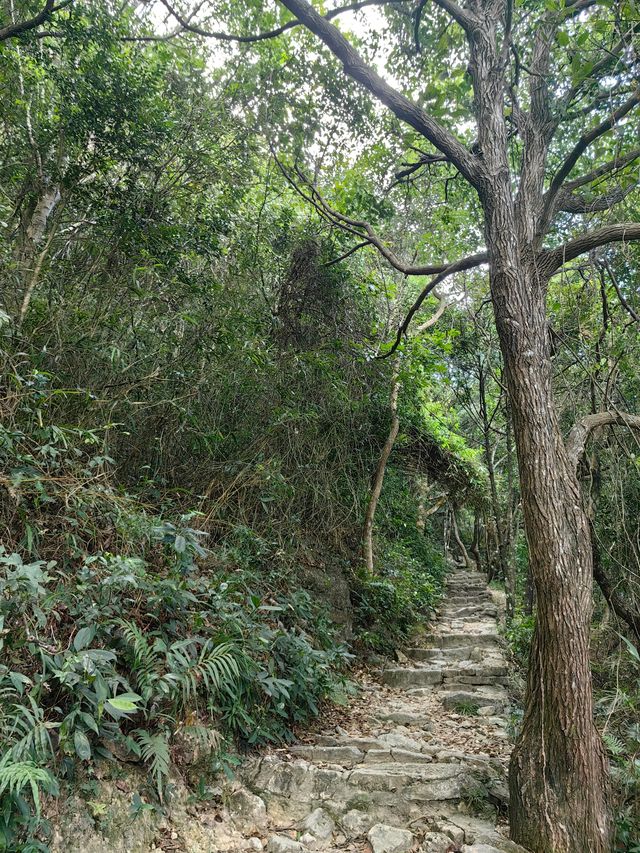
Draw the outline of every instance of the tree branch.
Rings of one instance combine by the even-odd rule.
[[[607,226],[585,234],[554,249],[542,251],[538,256],[538,260],[541,271],[549,275],[553,274],[558,268],[577,257],[603,245],[615,242],[628,242],[640,240],[640,223],[630,222]]]
[[[556,197],[562,186],[581,156],[594,141],[609,131],[625,116],[640,103],[640,86],[626,101],[605,120],[582,135],[562,164],[553,178],[544,199],[544,204],[538,229],[539,234],[543,234],[546,230],[552,215]]]
[[[419,310],[428,295],[432,293],[436,287],[452,274],[476,267],[488,261],[488,256],[486,252],[482,252],[461,259],[448,265],[425,286],[416,300],[409,310],[402,323],[398,329],[396,339],[389,350],[377,358],[387,358],[397,350],[410,325],[413,318]]]
[[[611,425],[623,425],[631,429],[640,430],[640,416],[618,411],[606,411],[585,416],[574,425],[569,434],[565,444],[570,463],[573,469],[577,469],[579,463],[585,451],[586,444],[592,432],[601,427]]]
[[[394,269],[406,276],[417,276],[436,275],[446,272],[452,265],[447,263],[418,265],[406,264],[386,245],[368,222],[348,217],[330,206],[318,190],[298,167],[295,172],[304,189],[295,181],[287,168],[273,152],[275,161],[289,185],[325,219],[332,224],[359,238],[363,242],[347,252],[346,256],[367,244],[373,246]],[[474,266],[487,260],[486,253],[470,257],[481,259],[476,263],[472,263],[468,266]],[[463,259],[460,263],[464,263],[470,259]],[[464,266],[460,269],[466,269],[470,267]]]
[[[561,211],[576,214],[581,214],[598,212],[602,212],[608,210],[625,199],[629,194],[637,189],[637,185],[633,184],[625,189],[619,187],[614,189],[608,193],[604,193],[594,198],[589,198],[582,195],[564,191],[564,188],[557,196],[554,211]]]
[[[160,0],[173,18],[179,23],[183,30],[208,38],[213,38],[217,40],[236,43],[253,43],[275,38],[296,27],[301,25],[302,21],[295,19],[271,30],[246,36],[218,31],[211,31],[191,22],[190,18],[186,18],[167,0]],[[358,0],[346,6],[330,10],[322,17],[326,20],[330,20],[344,13],[356,11],[369,6],[380,5],[394,5],[409,2],[409,0]]]
[[[435,0],[436,4],[445,11],[468,33],[477,22],[477,18],[472,13],[458,5],[454,0]]]
[[[622,292],[616,275],[613,270],[608,260],[606,258],[597,262],[601,270],[606,270],[613,285],[620,303],[624,309],[636,323],[640,323],[640,316],[628,302]]]
[[[587,184],[591,183],[598,178],[611,173],[617,172],[633,162],[640,157],[640,148],[636,148],[621,156],[617,156],[599,167],[572,180],[564,183],[563,190],[567,190],[571,191]]]
[[[55,0],[46,0],[45,6],[39,13],[30,19],[20,22],[11,24],[4,27],[0,28],[0,41],[16,37],[39,26],[50,18],[52,14],[71,4],[72,0],[63,0],[56,7]]]
[[[400,120],[408,124],[429,140],[438,150],[448,157],[472,186],[479,188],[480,165],[477,158],[447,129],[431,116],[391,86],[370,67],[365,62],[358,52],[334,25],[321,16],[306,0],[279,0],[292,14],[324,43],[342,63],[345,72],[364,87],[389,109]]]

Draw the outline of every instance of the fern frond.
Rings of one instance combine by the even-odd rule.
[[[223,686],[228,684],[238,677],[240,669],[235,648],[231,643],[214,644],[210,639],[204,643],[197,658],[193,654],[194,643],[190,640],[173,643],[167,654],[167,663],[169,671],[164,677],[164,681],[169,685],[172,692],[179,690],[182,705],[185,706],[194,701],[200,687],[204,688],[204,693],[209,697],[219,692]]]
[[[29,695],[28,699],[30,707],[20,704],[13,704],[12,709],[12,724],[4,732],[9,741],[14,741],[10,749],[13,759],[18,762],[30,758],[40,762],[47,760],[54,755],[50,735],[50,729],[59,725],[46,722],[44,717],[44,711]]]
[[[158,669],[160,662],[160,656],[153,646],[134,622],[123,620],[116,620],[122,632],[123,638],[132,652],[132,672],[137,690],[147,700],[152,693],[155,684],[159,678]]]
[[[164,783],[168,776],[170,764],[170,755],[168,743],[166,736],[162,734],[152,734],[145,730],[140,729],[132,732],[140,749],[141,757],[149,767],[155,782],[159,798],[162,802],[163,797]]]
[[[41,811],[40,790],[56,795],[58,791],[57,781],[48,770],[32,761],[13,762],[10,756],[5,756],[0,762],[0,796],[6,792],[13,798],[21,795],[26,788],[30,789],[37,816],[39,817]]]

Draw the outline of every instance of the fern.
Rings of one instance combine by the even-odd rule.
[[[58,727],[59,723],[49,723],[44,718],[44,709],[37,705],[32,696],[27,696],[30,707],[16,704],[12,705],[12,725],[3,727],[2,733],[3,737],[10,742],[14,741],[10,751],[13,760],[19,762],[29,758],[42,762],[53,756],[53,749],[50,736],[50,730]]]
[[[158,671],[160,663],[160,656],[135,623],[124,620],[116,620],[121,629],[124,640],[131,649],[133,658],[132,673],[138,690],[146,701],[152,696],[156,684],[159,678]]]
[[[0,797],[7,792],[12,799],[17,800],[26,788],[30,789],[36,813],[40,818],[41,809],[40,790],[57,796],[58,790],[57,782],[48,770],[32,761],[13,761],[10,754],[4,756],[0,763]]]
[[[162,802],[165,781],[168,777],[170,764],[170,754],[167,739],[164,734],[150,734],[147,730],[139,729],[132,733],[140,749],[141,757],[149,767],[155,783],[159,798]]]
[[[209,697],[219,692],[221,688],[239,675],[240,670],[233,645],[229,643],[214,645],[211,639],[205,642],[197,658],[192,657],[191,651],[195,645],[191,639],[173,643],[167,654],[167,663],[169,671],[163,678],[172,693],[179,691],[183,708],[195,700],[199,687],[203,686],[205,694]]]
[[[605,732],[602,736],[605,745],[609,753],[614,757],[618,757],[623,754],[625,750],[625,746],[621,740],[615,735],[609,732]]]

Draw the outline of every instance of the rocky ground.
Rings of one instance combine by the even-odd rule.
[[[504,819],[507,796],[506,767],[510,750],[507,668],[497,630],[502,602],[489,590],[482,574],[457,569],[449,575],[446,593],[433,627],[392,666],[360,675],[361,696],[342,712],[322,721],[323,727],[286,749],[276,749],[245,762],[233,783],[216,791],[212,799],[196,803],[186,789],[178,792],[170,816],[157,821],[152,813],[144,813],[132,820],[121,806],[128,802],[121,782],[102,795],[107,804],[99,834],[86,827],[86,810],[69,810],[59,820],[52,853],[96,853],[107,850],[119,853],[186,851],[190,853],[306,853],[312,851],[336,853],[526,853],[510,841]]]
[[[433,629],[416,648],[408,649],[398,665],[383,670],[379,681],[364,677],[362,698],[354,704],[342,725],[335,725],[287,749],[275,750],[251,762],[241,773],[245,787],[234,794],[229,806],[232,819],[250,834],[243,849],[279,853],[304,853],[308,851],[385,853],[487,853],[522,850],[507,839],[507,827],[499,824],[506,805],[506,766],[510,749],[508,725],[507,667],[497,631],[499,608],[480,573],[457,570],[448,577],[447,592]]]

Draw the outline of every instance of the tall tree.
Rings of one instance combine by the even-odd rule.
[[[570,261],[607,244],[640,239],[640,222],[616,221],[615,213],[638,185],[631,169],[639,156],[633,127],[640,96],[631,6],[595,0],[567,0],[517,5],[511,0],[435,0],[436,9],[421,1],[413,14],[411,30],[419,51],[427,20],[435,32],[443,14],[460,28],[449,54],[435,46],[428,59],[430,71],[448,77],[452,58],[464,53],[473,93],[470,109],[475,127],[476,141],[466,145],[459,128],[467,106],[462,84],[457,104],[427,109],[381,77],[331,21],[336,11],[323,16],[305,0],[278,0],[293,17],[282,16],[282,25],[265,33],[236,36],[211,32],[178,15],[181,26],[231,41],[256,42],[302,24],[339,59],[345,71],[427,144],[415,170],[438,160],[448,164],[475,191],[487,253],[441,265],[405,265],[372,235],[366,224],[340,215],[358,238],[376,246],[397,269],[406,274],[443,276],[486,261],[489,266],[491,296],[504,364],[521,481],[523,512],[538,605],[523,725],[510,767],[512,837],[532,850],[559,853],[604,853],[611,848],[612,823],[609,809],[607,760],[593,721],[589,651],[593,564],[588,520],[582,507],[576,474],[565,449],[553,397],[546,301],[549,280]],[[426,286],[421,299],[434,287],[435,279]]]

